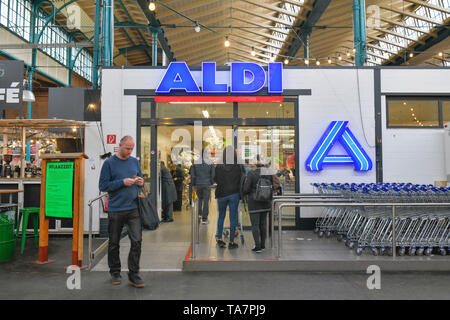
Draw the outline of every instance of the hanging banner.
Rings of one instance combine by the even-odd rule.
[[[22,110],[22,91],[24,75],[24,61],[19,61],[6,60],[4,61],[0,61],[0,110],[9,109],[17,109]]]
[[[47,162],[46,177],[45,213],[46,217],[65,218],[73,218],[73,189],[74,167],[74,162]]]

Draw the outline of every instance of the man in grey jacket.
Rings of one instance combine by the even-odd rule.
[[[194,164],[191,171],[191,180],[193,191],[197,192],[198,202],[198,214],[202,219],[202,224],[208,224],[209,205],[210,193],[210,188],[214,181],[214,167],[209,159],[204,155],[206,153],[202,152],[204,156],[201,164]]]

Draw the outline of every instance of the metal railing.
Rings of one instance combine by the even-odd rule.
[[[108,245],[109,241],[110,240],[107,240],[98,248],[93,252],[92,251],[92,204],[95,202],[108,195],[107,193],[104,193],[88,201],[89,211],[89,226],[88,247],[88,269],[91,270],[92,265],[92,261],[94,260],[96,255],[100,252]]]
[[[274,196],[272,202],[272,210],[269,214],[269,219],[271,222],[271,229],[269,234],[270,240],[271,249],[273,249],[274,243],[273,239],[274,229],[274,216],[275,218],[274,211],[275,205],[281,202],[285,202],[292,203],[303,201],[304,202],[316,202],[320,201],[325,202],[330,201],[337,202],[335,201],[344,202],[349,202],[353,200],[344,198],[343,195],[323,194],[303,194],[297,193],[295,194],[291,194],[278,196]],[[281,217],[279,217],[279,226],[281,226]],[[279,210],[277,210],[277,214],[280,215]]]
[[[282,249],[282,225],[281,221],[283,208],[288,207],[392,207],[392,238],[393,258],[395,261],[396,255],[396,250],[395,250],[397,242],[396,235],[396,207],[450,207],[450,203],[378,203],[374,202],[372,203],[368,202],[360,203],[350,202],[346,203],[338,202],[317,202],[292,198],[294,199],[284,199],[285,203],[281,203],[277,205],[278,219],[278,246],[277,257],[281,259]],[[281,198],[279,202],[284,201]]]
[[[191,249],[192,247],[191,255],[191,259],[195,259],[196,257],[196,248],[198,243],[199,245],[199,222],[197,206],[198,202],[198,198],[196,196],[195,192],[193,192],[192,201],[192,213],[191,238]]]

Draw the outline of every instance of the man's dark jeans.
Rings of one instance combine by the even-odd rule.
[[[119,252],[120,244],[120,236],[124,225],[126,225],[131,244],[131,246],[128,257],[128,268],[130,273],[138,274],[139,270],[139,265],[141,253],[142,229],[140,217],[138,209],[116,212],[109,212],[108,215],[109,224],[108,228],[109,232],[108,263],[111,274],[120,273],[121,269],[121,265]]]

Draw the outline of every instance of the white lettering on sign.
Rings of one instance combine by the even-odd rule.
[[[10,88],[0,88],[0,101],[6,101],[6,103],[19,103],[20,101],[19,95],[20,91],[20,89],[16,87],[19,85],[19,82],[12,82]]]

